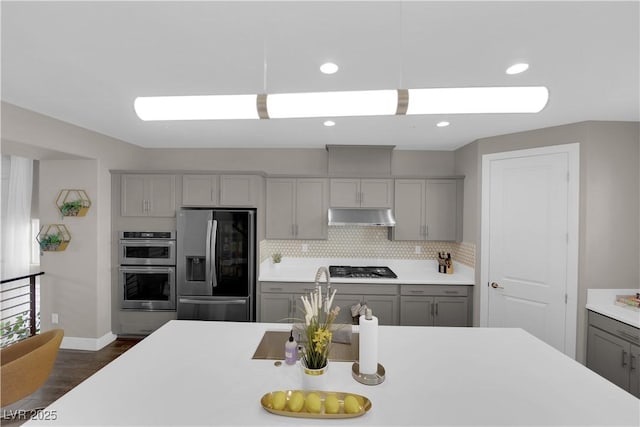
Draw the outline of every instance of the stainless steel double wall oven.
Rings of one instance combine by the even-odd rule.
[[[174,231],[168,232],[148,232],[124,231],[120,233],[119,252],[119,289],[120,305],[121,309],[146,310],[152,311],[161,310],[176,310],[176,236]]]

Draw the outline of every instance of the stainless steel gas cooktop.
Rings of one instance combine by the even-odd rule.
[[[397,275],[389,268],[385,266],[329,266],[330,276],[334,278],[386,278],[384,279],[393,278],[397,278]]]

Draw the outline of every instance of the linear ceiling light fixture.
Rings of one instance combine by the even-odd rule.
[[[139,118],[146,121],[163,120],[207,120],[299,118],[402,115],[457,114],[528,113],[538,113],[547,105],[549,94],[547,87],[487,87],[349,91],[247,95],[173,96],[139,97],[134,100],[134,108]]]
[[[169,96],[147,97],[137,97],[134,102],[134,108],[139,118],[146,121],[177,120],[213,120],[236,119],[259,119],[256,95],[211,95],[209,96]]]

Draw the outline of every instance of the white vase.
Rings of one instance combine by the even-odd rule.
[[[316,369],[310,369],[305,366],[304,358],[301,358],[300,361],[302,377],[302,389],[307,390],[327,390],[328,374],[328,364],[322,368]]]

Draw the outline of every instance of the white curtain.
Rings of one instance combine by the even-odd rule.
[[[33,160],[11,155],[9,169],[10,167],[7,189],[7,196],[2,198],[7,201],[5,216],[2,220],[2,264],[3,270],[0,274],[1,278],[9,278],[29,274],[31,251],[31,211],[33,168]]]

